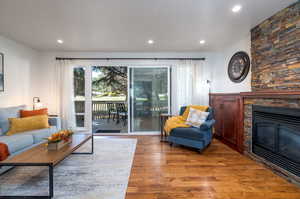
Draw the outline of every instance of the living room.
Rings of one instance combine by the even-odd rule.
[[[300,81],[299,77],[300,59],[300,0],[224,0],[216,1],[206,0],[128,1],[114,0],[71,1],[65,0],[39,1],[0,0],[0,198],[75,198],[134,199],[138,198],[153,199],[175,198],[240,199],[262,198],[271,199],[300,199],[300,193],[300,134],[299,130],[300,108]]]

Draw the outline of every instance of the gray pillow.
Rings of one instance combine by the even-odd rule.
[[[8,107],[4,108],[0,108],[0,126],[1,132],[0,130],[0,135],[3,135],[7,133],[9,129],[9,123],[8,118],[19,118],[20,116],[20,110],[25,109],[26,107],[26,105],[20,105],[22,106]]]

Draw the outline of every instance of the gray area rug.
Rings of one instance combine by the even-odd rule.
[[[96,137],[94,140],[94,155],[72,155],[63,161],[54,168],[54,199],[124,199],[128,183],[136,146],[137,139],[107,138]],[[48,195],[48,168],[44,167],[19,167],[11,170],[0,177],[0,195]],[[90,144],[88,141],[79,151],[88,151],[90,148]]]

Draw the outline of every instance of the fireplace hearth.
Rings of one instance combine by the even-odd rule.
[[[298,177],[300,177],[300,109],[293,108],[275,107],[270,107],[254,105],[252,107],[252,153],[253,153],[269,162],[270,162]]]

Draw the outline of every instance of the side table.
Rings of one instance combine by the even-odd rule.
[[[166,137],[167,139],[166,132],[164,131],[164,127],[165,123],[167,120],[168,119],[173,116],[169,114],[160,114],[160,119],[161,135],[161,142],[163,142],[167,141]]]

